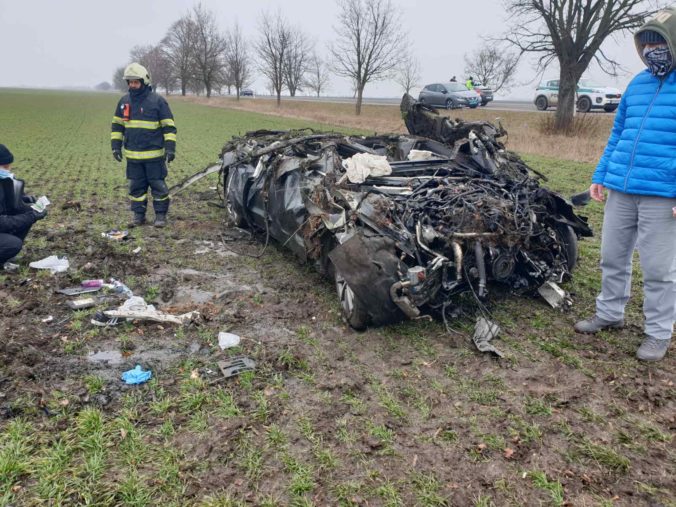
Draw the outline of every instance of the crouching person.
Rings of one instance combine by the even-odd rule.
[[[15,178],[11,171],[11,165],[13,161],[13,155],[4,145],[0,144],[0,268],[21,251],[25,239],[33,224],[46,216],[46,211],[39,212],[30,207],[30,203],[35,202],[34,198],[23,194],[23,181]]]

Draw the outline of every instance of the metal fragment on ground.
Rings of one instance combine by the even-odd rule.
[[[538,292],[543,299],[553,308],[560,308],[568,303],[568,294],[555,283],[556,282],[548,281],[538,288]]]
[[[217,363],[220,370],[225,378],[229,378],[240,374],[247,371],[252,371],[255,369],[256,365],[255,361],[245,356],[236,356],[224,361],[220,361]]]

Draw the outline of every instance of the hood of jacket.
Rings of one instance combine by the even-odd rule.
[[[676,7],[669,7],[658,12],[654,17],[649,20],[642,26],[637,31],[634,35],[634,40],[637,51],[642,61],[648,66],[648,63],[643,55],[643,46],[639,40],[640,33],[647,31],[653,31],[658,33],[667,41],[672,57],[672,66],[668,72],[674,69],[676,65]]]

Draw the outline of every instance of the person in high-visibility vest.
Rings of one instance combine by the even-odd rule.
[[[474,84],[473,77],[471,76],[467,79],[466,84],[467,89],[472,90],[474,89]]]
[[[153,207],[155,214],[154,224],[157,228],[166,226],[169,206],[169,191],[165,181],[167,174],[167,164],[174,160],[176,151],[176,127],[172,113],[166,100],[152,90],[150,83],[150,75],[146,68],[136,62],[126,66],[123,77],[127,82],[130,91],[118,101],[112,121],[111,142],[113,157],[120,163],[125,156],[127,160],[126,174],[129,184],[129,197],[133,214],[129,227],[139,226],[146,223],[147,197],[148,187],[152,190]]]

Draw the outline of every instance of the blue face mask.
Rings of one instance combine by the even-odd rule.
[[[672,55],[667,45],[653,48],[644,48],[643,55],[646,60],[649,69],[652,74],[658,77],[662,77],[668,73],[672,66]]]
[[[12,172],[8,171],[5,169],[0,169],[0,179],[9,178],[13,178],[14,176]]]

